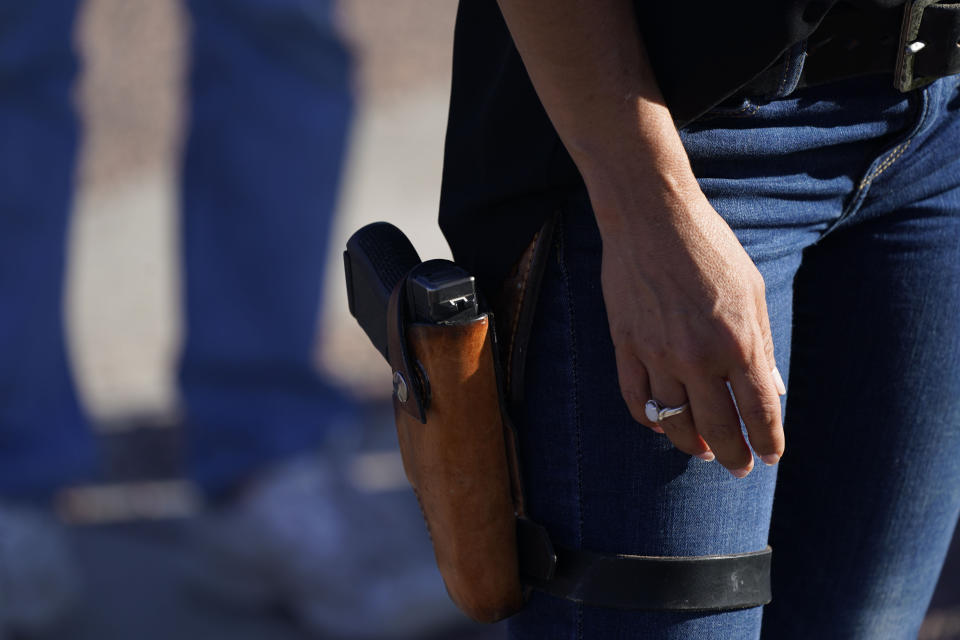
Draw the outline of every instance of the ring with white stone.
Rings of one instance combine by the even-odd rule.
[[[658,423],[669,417],[677,415],[685,411],[689,406],[689,402],[676,407],[665,407],[655,399],[650,399],[645,404],[645,415],[651,422]]]

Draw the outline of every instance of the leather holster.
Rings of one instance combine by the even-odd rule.
[[[523,496],[515,433],[506,408],[504,369],[500,367],[501,353],[509,359],[505,372],[515,373],[514,352],[523,352],[519,344],[517,322],[531,314],[521,309],[528,300],[532,260],[545,235],[541,232],[530,246],[506,286],[511,295],[502,297],[500,311],[512,321],[503,326],[509,341],[499,350],[492,311],[486,310],[473,320],[449,325],[409,323],[404,314],[405,277],[395,288],[388,307],[388,346],[395,385],[393,400],[398,438],[406,476],[414,490],[429,531],[436,559],[450,597],[472,619],[482,622],[495,622],[516,613],[524,603],[524,588],[521,583],[517,538],[518,518],[524,517]],[[528,522],[525,531],[535,526]]]

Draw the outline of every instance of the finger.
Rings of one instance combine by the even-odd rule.
[[[659,433],[664,433],[663,429],[656,423],[650,421],[645,414],[645,404],[650,397],[649,378],[646,368],[633,354],[625,349],[616,348],[615,352],[618,380],[623,398],[634,420],[647,427]]]
[[[758,298],[758,314],[763,341],[764,352],[773,382],[778,394],[782,396],[786,394],[786,388],[782,377],[776,363],[774,344],[772,336],[772,332],[766,302],[765,296],[762,291]]]
[[[676,448],[690,455],[696,456],[710,462],[716,458],[697,431],[689,409],[678,414],[665,418],[659,423],[667,436]],[[685,386],[675,379],[652,372],[650,376],[650,385],[652,397],[665,407],[677,407],[688,402]]]
[[[708,376],[685,381],[685,386],[690,398],[693,421],[698,432],[716,456],[717,461],[739,478],[745,477],[753,469],[753,457],[741,431],[739,417],[725,381],[719,377]]]
[[[777,464],[784,451],[785,441],[781,419],[781,402],[772,377],[767,368],[765,359],[759,349],[752,364],[745,368],[740,368],[729,372],[728,378],[736,400],[736,406],[746,428],[752,447],[759,457],[768,465]]]

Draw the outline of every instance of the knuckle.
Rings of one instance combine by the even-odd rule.
[[[616,326],[611,323],[610,330],[611,339],[614,345],[615,351],[631,351],[634,347],[634,337],[633,333],[629,328],[625,328],[620,326]]]
[[[684,430],[671,430],[667,427],[665,431],[673,446],[680,451],[689,455],[695,455],[700,452],[701,448],[697,443],[695,438],[690,434]]]
[[[698,430],[701,435],[708,443],[721,441],[729,438],[732,431],[731,425],[720,422],[711,421],[698,425]]]
[[[683,415],[677,415],[675,416],[668,417],[658,423],[667,430],[671,430],[679,434],[683,434],[692,439],[694,435],[690,424],[688,421],[683,419]]]
[[[718,345],[722,350],[726,357],[726,359],[734,365],[741,368],[748,368],[752,361],[755,351],[753,341],[750,337],[743,332],[732,328],[728,328],[719,334],[718,341]]]
[[[647,342],[643,346],[641,355],[641,359],[646,362],[650,362],[659,365],[668,362],[674,353],[668,346],[662,343]]]
[[[778,417],[779,409],[773,407],[766,403],[758,403],[741,409],[741,417],[746,424],[757,426],[764,426],[770,428],[774,428],[778,421]]]
[[[700,371],[708,367],[713,359],[711,350],[706,344],[700,344],[690,343],[679,349],[675,352],[674,357],[676,363],[679,368],[684,371]]]
[[[738,318],[723,318],[716,321],[713,326],[712,337],[713,342],[721,349],[728,349],[735,345],[742,340],[743,332],[742,328],[743,322]]]

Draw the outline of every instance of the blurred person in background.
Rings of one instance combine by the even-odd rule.
[[[193,20],[189,128],[182,174],[182,257],[185,267],[185,334],[177,378],[186,416],[192,475],[212,506],[196,530],[210,564],[203,568],[208,584],[249,604],[283,604],[314,632],[382,638],[422,633],[453,615],[425,540],[392,540],[388,531],[398,505],[351,489],[335,463],[318,451],[333,425],[359,425],[358,408],[316,371],[313,359],[323,268],[351,110],[350,59],[333,25],[331,0],[198,0],[187,3]],[[79,64],[71,43],[77,0],[0,1],[0,354],[0,604],[3,627],[20,633],[41,630],[60,618],[78,596],[78,583],[61,531],[45,506],[57,488],[96,467],[94,441],[71,379],[65,348],[63,309],[65,254],[79,126],[71,98]]]

